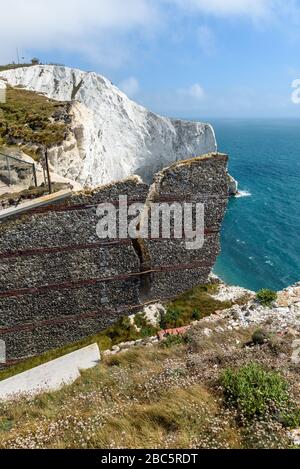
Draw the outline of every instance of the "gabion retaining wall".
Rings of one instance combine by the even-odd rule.
[[[120,317],[140,309],[145,302],[160,301],[172,297],[206,281],[220,251],[220,230],[228,199],[227,156],[222,154],[211,154],[174,164],[155,175],[152,187],[148,186],[135,177],[90,191],[73,194],[63,201],[29,210],[24,214],[7,218],[0,223],[0,339],[5,341],[8,366],[17,361],[74,342],[103,330]],[[185,239],[140,239],[100,240],[95,230],[99,219],[96,212],[98,205],[105,202],[116,204],[120,195],[127,195],[129,203],[134,202],[147,203],[141,221],[142,227],[145,214],[153,202],[202,202],[205,208],[205,244],[200,250],[186,250]]]

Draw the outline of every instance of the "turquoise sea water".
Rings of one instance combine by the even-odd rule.
[[[231,200],[223,227],[222,238],[222,251],[214,271],[227,282],[255,290],[262,288],[281,289],[300,280],[300,120],[216,120],[212,122],[215,129],[220,151],[228,153],[230,157],[230,172],[239,182],[243,197]]]

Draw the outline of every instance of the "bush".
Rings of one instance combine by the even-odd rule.
[[[147,319],[145,315],[145,313],[139,313],[135,315],[134,320],[135,325],[140,329],[140,333],[141,337],[149,337],[154,336],[158,333],[158,328],[154,327]]]
[[[252,338],[252,343],[255,345],[263,345],[269,339],[269,335],[263,330],[262,329],[258,329],[253,333]]]
[[[184,344],[185,342],[185,337],[181,335],[167,335],[165,339],[162,343],[162,346],[168,348],[170,348],[174,346]]]
[[[105,335],[110,338],[113,345],[123,342],[131,341],[139,339],[139,335],[135,328],[131,323],[130,319],[127,317],[122,317],[105,331]]]
[[[134,317],[134,321],[135,325],[139,328],[141,328],[145,326],[147,322],[146,320],[145,313],[137,313]]]
[[[151,337],[155,336],[157,334],[158,330],[154,327],[150,325],[149,326],[145,326],[141,328],[140,333],[140,334],[142,338]]]
[[[271,290],[267,289],[262,289],[256,294],[256,298],[261,305],[268,307],[270,307],[275,300],[276,302],[277,297],[277,293]]]
[[[224,371],[221,377],[221,383],[224,389],[224,394],[227,404],[236,408],[240,416],[250,420],[256,417],[263,417],[270,414],[275,414],[282,410],[287,408],[289,404],[288,388],[286,380],[279,373],[264,370],[260,365],[254,363],[243,366],[238,370],[228,369]]]
[[[300,424],[300,409],[296,407],[297,406],[291,403],[288,407],[288,408],[282,411],[279,416],[279,420],[282,424],[284,427],[291,428],[298,428]]]
[[[197,309],[195,309],[192,313],[192,319],[196,321],[199,321],[201,319],[201,315],[199,310]]]
[[[182,314],[182,312],[179,308],[170,307],[165,314],[162,315],[160,323],[160,327],[163,329],[166,329],[180,327],[184,324],[181,318]]]

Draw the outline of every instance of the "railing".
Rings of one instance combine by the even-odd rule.
[[[31,172],[31,179],[29,175],[28,187],[33,186],[37,187],[37,178],[35,164],[26,162],[16,157],[11,156],[4,153],[0,152],[0,187],[16,184],[19,181],[15,181],[14,174],[16,166],[20,169],[24,168],[23,169],[30,174]]]

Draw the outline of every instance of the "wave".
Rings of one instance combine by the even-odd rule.
[[[253,195],[248,191],[243,191],[239,190],[239,192],[234,196],[237,198],[247,197],[251,197]]]

